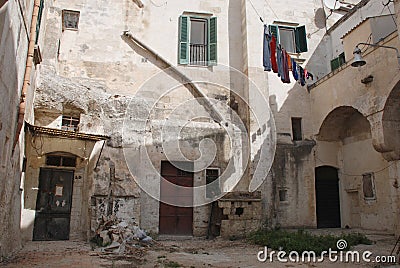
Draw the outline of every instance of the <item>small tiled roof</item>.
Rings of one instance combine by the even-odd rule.
[[[110,138],[110,137],[104,135],[90,134],[78,132],[64,130],[45,127],[39,126],[30,125],[30,124],[26,122],[26,125],[29,131],[34,134],[43,134],[53,136],[72,138],[84,140],[90,140],[95,141],[106,140]]]

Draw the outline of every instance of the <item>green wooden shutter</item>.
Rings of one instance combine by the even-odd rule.
[[[308,51],[307,44],[306,31],[305,26],[302,26],[295,28],[296,50],[297,53],[306,52]]]
[[[279,43],[280,39],[279,41],[279,36],[278,32],[279,30],[277,25],[268,25],[269,29],[269,32],[274,36],[275,36],[277,43]]]
[[[208,65],[216,65],[217,63],[217,17],[213,17],[208,20]]]
[[[41,0],[40,3],[39,9],[37,22],[36,29],[36,35],[35,44],[38,44],[39,35],[40,31],[40,28],[42,16],[44,5],[44,0]]]
[[[339,58],[335,58],[331,60],[331,71],[333,71],[339,68],[340,66]]]
[[[179,41],[178,56],[178,60],[179,64],[188,64],[189,58],[189,36],[190,18],[187,16],[180,16],[179,23]]]

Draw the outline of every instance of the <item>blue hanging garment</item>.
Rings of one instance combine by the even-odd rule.
[[[268,26],[266,25],[264,25],[263,42],[263,61],[264,71],[271,71],[272,66],[271,61],[271,49],[270,44],[272,37],[273,36],[269,33]]]
[[[292,63],[292,73],[293,77],[297,82],[299,78],[298,73],[297,66],[298,68],[296,61],[293,59],[291,59]]]

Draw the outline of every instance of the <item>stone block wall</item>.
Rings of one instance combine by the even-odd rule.
[[[218,201],[218,206],[223,209],[223,214],[221,224],[221,237],[227,238],[238,237],[243,237],[248,234],[259,229],[262,225],[262,213],[261,192],[245,193],[245,195],[241,192],[233,192],[226,195],[226,196]]]

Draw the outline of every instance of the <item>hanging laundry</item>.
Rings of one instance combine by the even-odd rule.
[[[268,26],[266,25],[264,25],[263,44],[263,61],[264,71],[271,71],[272,66],[271,63],[271,49],[270,44],[272,35],[269,33]]]
[[[277,57],[278,73],[278,77],[283,77],[283,58],[281,45],[279,44],[277,47]]]
[[[289,71],[292,71],[292,60],[290,55],[288,54],[287,53],[287,57],[288,67]]]
[[[270,47],[271,51],[270,58],[272,67],[272,71],[275,73],[278,73],[277,56],[277,45],[275,36],[272,36],[271,38]]]
[[[286,51],[286,50],[282,48],[282,57],[283,61],[282,62],[283,74],[281,78],[282,82],[285,83],[290,83],[289,71],[288,64],[288,56],[289,56]]]
[[[300,65],[299,68],[299,75],[300,73],[299,78],[301,86],[304,86],[305,84],[305,75],[304,70]]]
[[[298,74],[297,65],[297,64],[293,58],[292,61],[292,73],[293,77],[297,82],[299,78]]]

